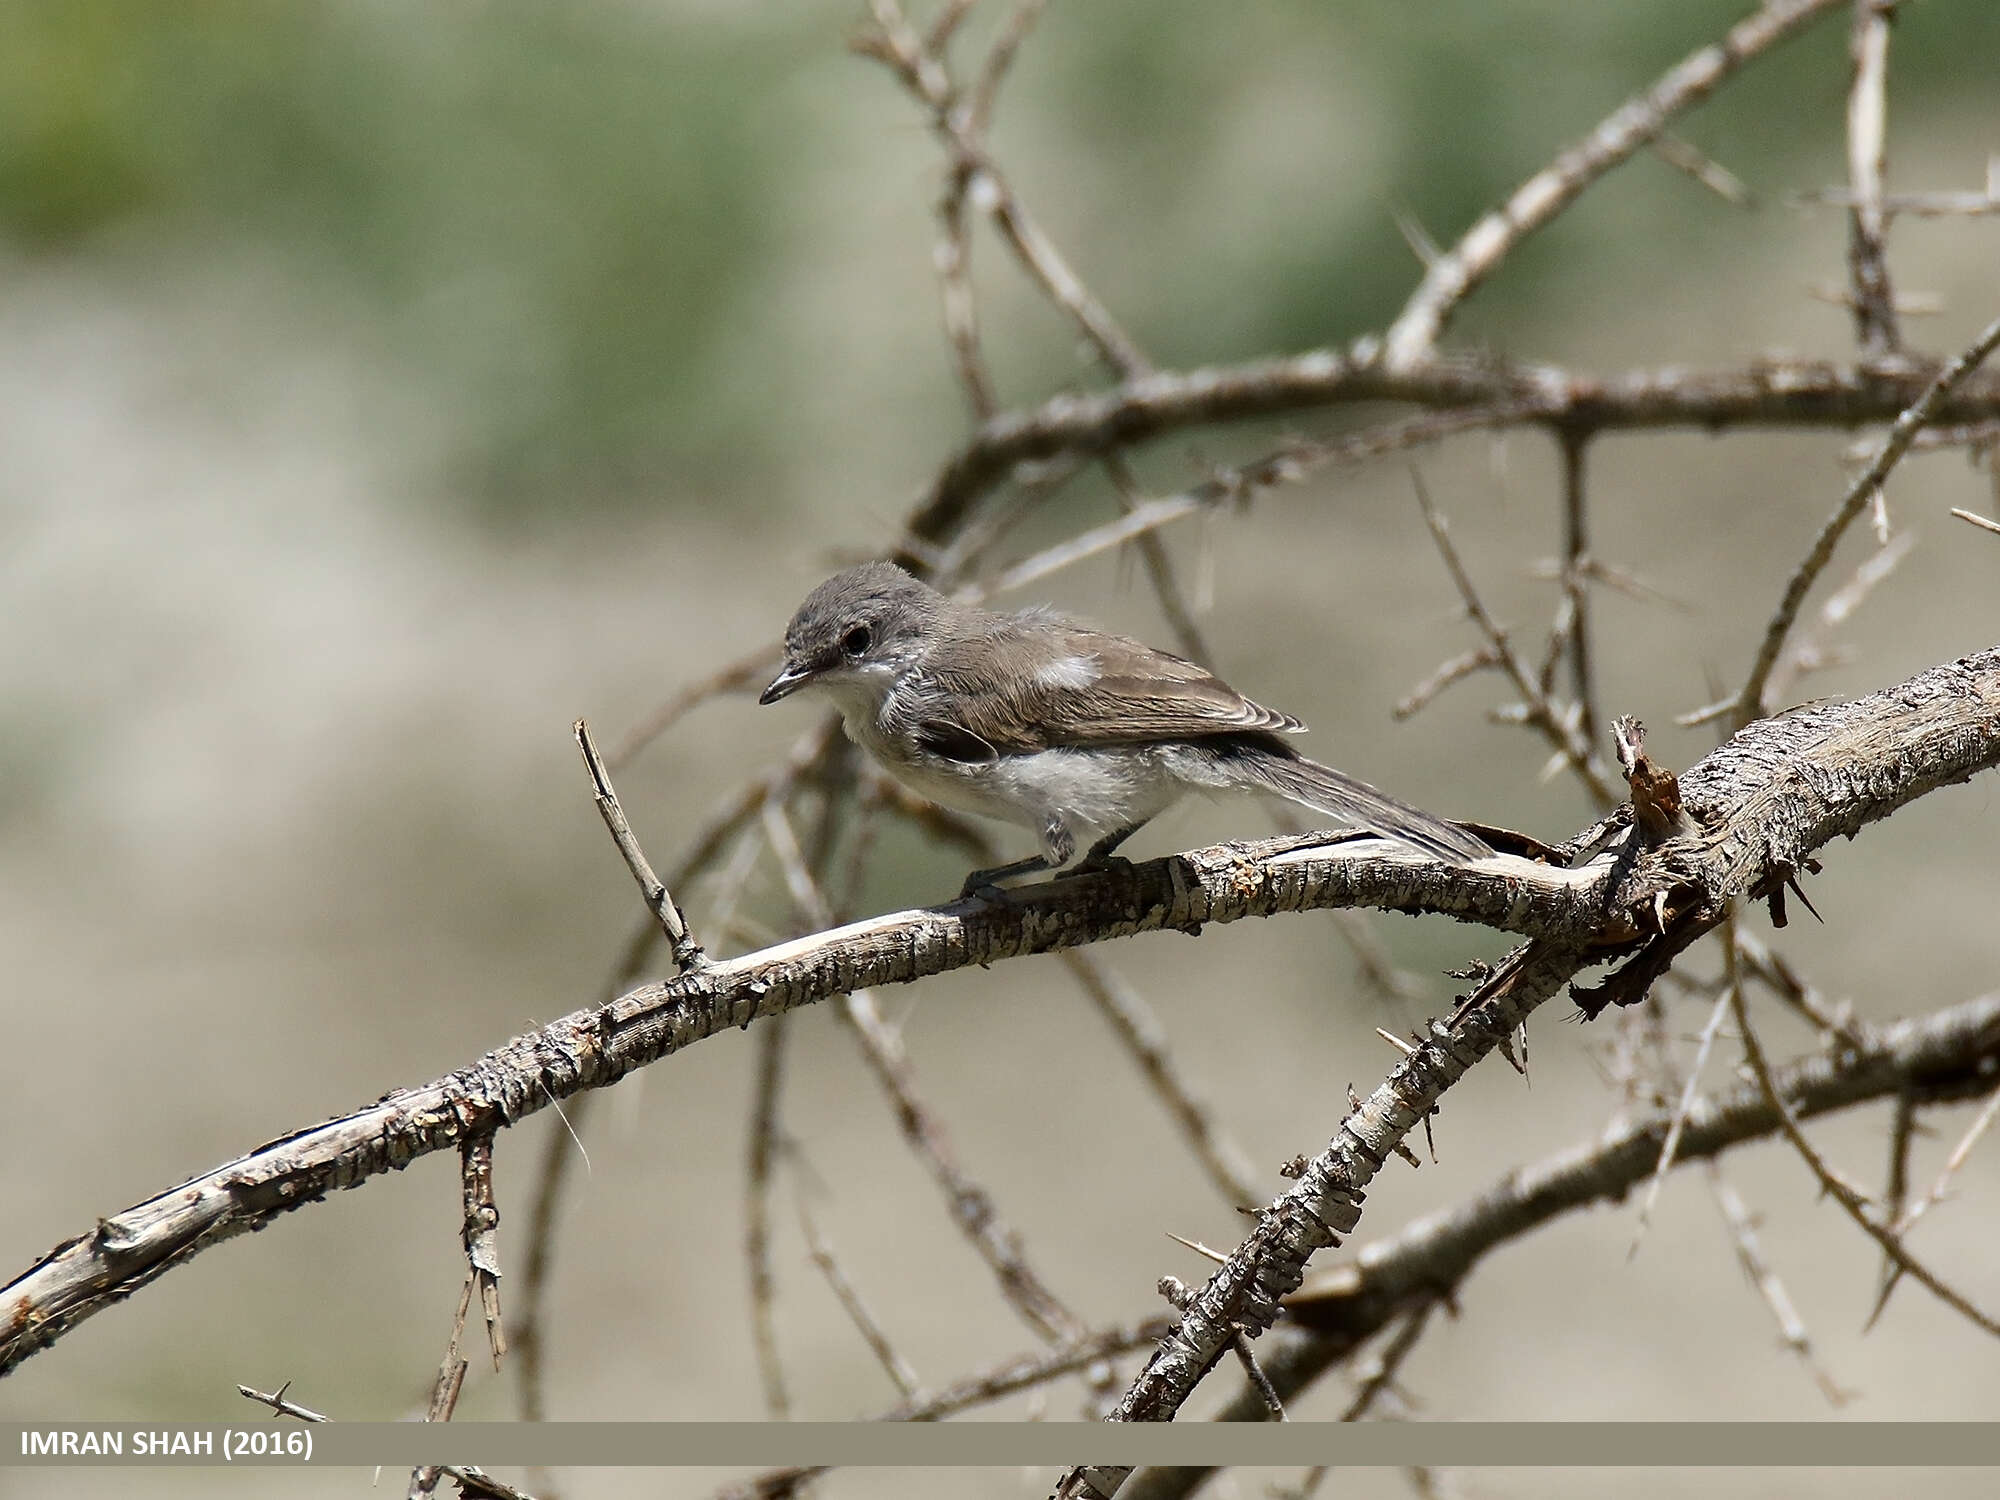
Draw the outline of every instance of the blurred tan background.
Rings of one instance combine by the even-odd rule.
[[[610,740],[711,665],[776,637],[798,596],[839,563],[884,549],[918,487],[968,431],[941,334],[930,256],[940,164],[918,114],[884,71],[843,49],[860,8],[844,3],[181,7],[89,0],[0,11],[0,1124],[5,1274],[104,1215],[291,1128],[439,1074],[595,996],[637,903],[590,803],[567,726],[583,714]],[[1388,321],[1418,273],[1392,222],[1406,208],[1441,240],[1744,8],[1452,2],[1419,8],[1100,3],[1051,6],[1001,99],[994,150],[1080,272],[1162,366],[1222,362],[1342,340]],[[1467,306],[1454,341],[1595,370],[1851,351],[1848,316],[1808,291],[1844,282],[1845,221],[1784,196],[1843,180],[1844,17],[1758,63],[1681,130],[1760,192],[1744,213],[1645,156],[1594,191]],[[1396,465],[1337,472],[1169,536],[1186,575],[1212,569],[1211,642],[1229,679],[1313,725],[1308,751],[1435,809],[1565,838],[1588,814],[1528,736],[1484,722],[1499,688],[1477,679],[1404,726],[1388,708],[1438,662],[1472,644]],[[422,1408],[461,1278],[456,1170],[440,1156],[203,1255],[0,1381],[7,1417],[243,1418],[239,1380],[351,1419],[398,1419]],[[1157,1276],[1202,1272],[1166,1232],[1228,1245],[1239,1232],[1055,961],[1030,960],[882,995],[966,1163],[1016,1222],[1053,1287],[1094,1322],[1151,1314]],[[1631,1207],[1574,1216],[1482,1265],[1405,1369],[1423,1414],[1444,1418],[1826,1418],[1833,1413],[1777,1337],[1697,1176],[1671,1181],[1635,1261]],[[750,1418],[760,1413],[740,1255],[750,1039],[729,1035],[632,1079],[598,1110],[557,1255],[549,1413],[558,1418]],[[1646,719],[1658,757],[1685,766],[1713,741],[1670,720],[1738,681],[1784,577],[1841,491],[1846,433],[1615,436],[1591,450],[1595,549],[1692,607],[1684,614],[1604,594],[1596,612],[1602,704]],[[1472,928],[1384,918],[1383,938],[1432,988],[1400,1014],[1369,997],[1329,919],[1310,915],[1109,946],[1261,1172],[1318,1145],[1393,1059],[1376,1036],[1449,1004],[1443,969],[1503,948]],[[927,1385],[1032,1347],[904,1149],[846,1034],[823,1008],[797,1018],[785,1119],[808,1149],[815,1216]],[[1866,1017],[1918,1013],[1996,984],[1992,867],[2000,800],[1992,777],[1934,796],[1836,849],[1780,950]],[[1854,1419],[1990,1418],[2000,1350],[1912,1286],[1864,1340],[1878,1258],[1786,1152],[1766,1146],[1729,1163]],[[1858,652],[1803,693],[1861,692],[2000,639],[2000,547],[1946,512],[1993,508],[1987,478],[1952,454],[1907,462],[1889,501],[1914,550],[1838,638]],[[1372,1190],[1362,1241],[1599,1130],[1612,1109],[1593,1032],[1554,1002],[1534,1024],[1533,1088],[1496,1065],[1451,1094],[1423,1170],[1393,1164]],[[1892,52],[1891,185],[1971,187],[2000,143],[2000,10],[1941,0],[1906,10]],[[1530,434],[1454,442],[1422,463],[1497,611],[1539,640],[1554,588],[1528,571],[1558,538],[1551,445]],[[619,777],[622,798],[657,861],[739,776],[808,727],[808,708],[705,707]],[[786,1190],[777,1200],[781,1341],[801,1417],[865,1416],[895,1395],[807,1263]],[[1901,221],[1890,245],[1898,290],[1937,293],[1945,311],[1905,325],[1917,347],[1955,351],[2000,305],[2000,220]],[[1019,406],[1097,376],[983,234],[974,258],[1002,399]],[[1917,1238],[1934,1263],[1993,1306],[2000,1152],[1988,1147]],[[1165,643],[1140,570],[1103,557],[1033,594]],[[886,830],[863,899],[871,911],[947,896],[961,865]],[[1164,492],[1284,429],[1187,435],[1143,454],[1141,476]],[[825,1494],[1040,1493],[1047,1474],[838,1476]],[[1143,834],[1137,855],[1269,829],[1249,802],[1182,810]],[[516,1251],[546,1113],[499,1142],[503,1257]],[[1081,482],[1009,545],[1010,557],[1114,512],[1103,486]],[[1865,1182],[1884,1170],[1881,1109],[1814,1131]],[[1717,1475],[1717,1495],[1874,1494],[1875,1478]],[[716,1475],[573,1474],[565,1495],[704,1494]],[[1603,1474],[1472,1475],[1473,1495],[1601,1494]],[[129,1477],[14,1472],[0,1495],[130,1494]],[[461,1416],[507,1418],[515,1395],[475,1357]],[[252,1494],[251,1479],[148,1475],[147,1493]],[[1914,1174],[1928,1183],[1970,1111],[1938,1113]],[[776,930],[789,919],[767,870],[746,910]],[[1349,1390],[1329,1379],[1294,1414],[1336,1414]],[[366,1475],[314,1475],[294,1493],[354,1494]],[[1665,1475],[1616,1479],[1621,1494],[1678,1494]]]

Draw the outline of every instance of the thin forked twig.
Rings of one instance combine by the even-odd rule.
[[[703,678],[682,687],[619,740],[605,758],[611,768],[622,769],[651,742],[665,733],[690,711],[713,698],[732,692],[744,691],[767,679],[779,663],[780,650],[774,645],[736,659]]]
[[[922,1421],[935,1420],[1036,1387],[1156,1343],[1173,1322],[1171,1316],[1161,1315],[1130,1325],[1086,1332],[1066,1346],[1015,1357],[877,1415],[876,1421]]]
[[[1115,377],[1128,380],[1147,374],[1152,366],[1063,262],[1017,202],[1010,208],[1000,200],[1008,191],[989,162],[961,149],[954,177],[958,197],[967,189],[986,190],[996,201],[990,206],[1025,268],[1051,298],[1071,314]],[[990,53],[957,135],[960,141],[981,139],[1000,82],[1043,7],[1043,0],[1022,0]],[[1193,660],[1206,664],[1212,659],[1193,614],[1182,597],[1165,543],[1148,529],[1133,536],[1157,596],[1181,649]],[[1123,458],[1107,452],[1101,460],[1127,515],[1139,509],[1144,500]]]
[[[1713,1159],[1705,1164],[1708,1183],[1732,1237],[1741,1266],[1768,1307],[1779,1328],[1782,1342],[1795,1353],[1831,1406],[1844,1406],[1849,1398],[1818,1359],[1808,1331],[1781,1279],[1763,1254],[1756,1233],[1754,1218]]]
[[[1892,1113],[1889,1147],[1889,1163],[1883,1199],[1885,1214],[1892,1226],[1902,1221],[1908,1205],[1910,1187],[1909,1174],[1910,1157],[1917,1131],[1917,1100],[1914,1091],[1906,1089],[1897,1095]],[[1898,1274],[1895,1264],[1884,1257],[1881,1270],[1881,1281],[1885,1289]],[[1884,1297],[1878,1301],[1878,1306],[1887,1305]]]
[[[1026,271],[1057,305],[1069,313],[1116,378],[1131,379],[1149,372],[1151,364],[1070,269],[1003,179],[982,144],[999,86],[1044,7],[1044,0],[1020,0],[989,52],[968,98],[961,101],[949,82],[949,69],[940,49],[930,48],[929,69],[908,55],[915,35],[893,3],[879,4],[877,50],[933,114],[934,122],[953,154],[950,182],[940,206],[941,233],[937,253],[948,339],[974,415],[984,420],[996,409],[991,380],[980,351],[976,303],[968,271],[970,244],[964,217],[968,197],[989,211]],[[1211,657],[1193,613],[1183,600],[1165,544],[1148,529],[1131,533],[1180,649],[1197,662]],[[1128,515],[1144,503],[1128,470],[1117,454],[1107,452],[1102,461]]]
[[[1626,102],[1588,135],[1518,187],[1502,205],[1482,217],[1450,251],[1432,265],[1384,339],[1390,369],[1406,368],[1428,356],[1458,303],[1495,271],[1507,254],[1522,240],[1551,221],[1595,181],[1661,135],[1671,118],[1709,95],[1747,61],[1794,34],[1840,0],[1768,0],[1757,12],[1731,29],[1722,42],[1701,48],[1666,73],[1647,91]]]
[[[939,56],[928,52],[895,0],[871,0],[877,31],[860,39],[858,49],[885,62],[930,113],[933,127],[953,157],[955,174],[965,174],[965,192],[973,206],[988,215],[1023,266],[1112,368],[1127,378],[1150,371],[1150,363],[1078,277],[1026,209],[986,150],[972,113],[956,108],[957,92]],[[993,70],[996,84],[1005,64],[1005,57]]]
[[[1589,560],[1587,522],[1586,462],[1590,438],[1584,433],[1568,431],[1561,434],[1564,547],[1561,576],[1567,622],[1565,648],[1571,668],[1571,692],[1577,708],[1577,734],[1585,746],[1596,745],[1598,723],[1589,620]]]
[[[1653,151],[1664,161],[1736,207],[1747,208],[1755,206],[1758,197],[1740,178],[1684,140],[1671,134],[1663,133],[1650,142]]]
[[[1895,352],[1900,342],[1895,303],[1886,260],[1887,217],[1882,206],[1886,149],[1887,75],[1890,21],[1899,0],[1853,0],[1854,14],[1850,45],[1853,68],[1846,115],[1847,151],[1851,194],[1849,264],[1856,337],[1865,355],[1880,356]]]
[[[452,1478],[461,1488],[461,1495],[481,1500],[534,1500],[533,1495],[494,1479],[475,1466],[442,1465],[435,1468],[439,1476]],[[311,1424],[331,1423],[330,1417],[289,1400],[286,1394],[290,1386],[288,1382],[276,1392],[265,1393],[243,1384],[237,1386],[239,1393],[246,1398],[268,1407],[275,1412]]]
[[[1252,1387],[1258,1394],[1271,1421],[1286,1422],[1287,1416],[1282,1399],[1270,1378],[1262,1368],[1247,1335],[1238,1332],[1233,1343],[1234,1352]]]
[[[1338,1420],[1350,1422],[1363,1420],[1379,1399],[1392,1386],[1399,1371],[1419,1342],[1431,1315],[1439,1304],[1439,1298],[1431,1297],[1423,1300],[1409,1312],[1381,1350],[1362,1372],[1354,1394]]]
[[[802,1192],[795,1182],[795,1208],[812,1263],[819,1270],[844,1311],[906,1400],[916,1397],[921,1384],[912,1366],[897,1350],[840,1265],[831,1244],[812,1217]]]
[[[1765,688],[1808,591],[1825,568],[1845,530],[1871,500],[1922,429],[1954,389],[2000,345],[2000,318],[1994,319],[1966,350],[1944,366],[1919,398],[1895,419],[1874,460],[1844,494],[1789,580],[1767,628],[1742,689],[1735,698],[1685,718],[1682,723],[1696,723],[1727,716],[1738,729],[1766,713]]]
[[[1044,1385],[1156,1343],[1172,1324],[1172,1316],[1160,1315],[1141,1322],[1090,1332],[1069,1347],[1034,1352],[997,1363],[936,1392],[924,1394],[875,1415],[871,1420],[885,1422],[934,1421]],[[797,1469],[774,1469],[718,1492],[717,1500],[732,1496],[790,1494],[801,1476]]]
[[[1254,1187],[1253,1170],[1241,1149],[1216,1121],[1209,1106],[1182,1077],[1168,1047],[1165,1030],[1150,1007],[1131,985],[1094,955],[1074,948],[1061,954],[1063,962],[1106,1019],[1165,1108],[1216,1189],[1233,1205],[1247,1209],[1259,1207],[1265,1198]]]
[[[767,1413],[772,1420],[785,1420],[790,1414],[789,1399],[777,1342],[776,1296],[771,1251],[770,1201],[773,1169],[778,1143],[778,1105],[789,1016],[776,1016],[761,1030],[757,1054],[746,1173],[745,1250],[750,1291],[752,1335]]]
[[[467,1138],[461,1149],[461,1165],[463,1210],[462,1238],[470,1277],[477,1288],[495,1372],[499,1371],[507,1345],[500,1309],[498,1236],[499,1214],[493,1188],[493,1137],[490,1133]]]
[[[1766,687],[1767,700],[1783,700],[1802,676],[1842,662],[1847,654],[1829,640],[1833,634],[1897,568],[1915,544],[1915,534],[1904,530],[1862,560],[1849,580],[1827,597],[1815,620],[1783,654]]]
[[[575,1095],[556,1108],[565,1129],[549,1134],[541,1159],[529,1216],[523,1274],[511,1339],[515,1350],[521,1419],[528,1422],[546,1419],[543,1336],[546,1295],[551,1278],[559,1205],[573,1160],[588,1162],[580,1137],[597,1095],[594,1091]],[[741,834],[769,797],[787,795],[792,784],[829,749],[837,719],[831,716],[797,740],[781,765],[741,786],[693,837],[672,868],[673,885],[686,886],[709,870],[732,838],[737,836],[739,856],[750,841]],[[607,1002],[630,988],[644,968],[661,931],[649,915],[641,919],[601,992]],[[740,885],[751,874],[750,863],[740,858],[730,860],[715,891],[715,921],[724,926]]]
[[[477,1271],[469,1269],[463,1284],[446,1350],[433,1386],[425,1419],[429,1423],[449,1423],[461,1394],[468,1367],[467,1362],[460,1354],[460,1342],[478,1279]],[[427,1465],[413,1469],[406,1500],[423,1500],[433,1494],[444,1470],[439,1466]]]
[[[703,966],[708,962],[699,942],[690,935],[686,922],[668,889],[655,874],[626,819],[609,779],[608,772],[591,736],[586,721],[578,719],[572,729],[589,772],[597,805],[620,853],[641,890],[646,905],[658,921],[671,946],[677,968],[683,973]]]
[[[1391,709],[1392,717],[1400,722],[1419,712],[1447,688],[1482,671],[1500,666],[1501,658],[1490,643],[1474,648],[1443,663]]]
[[[1002,1218],[986,1190],[967,1175],[951,1149],[941,1122],[915,1089],[913,1071],[899,1036],[883,1019],[869,989],[855,989],[839,1008],[884,1091],[890,1096],[902,1135],[945,1194],[953,1220],[992,1270],[1003,1296],[1030,1327],[1053,1344],[1072,1342],[1085,1326],[1057,1299],[1027,1261],[1019,1234]],[[832,916],[781,809],[767,805],[767,834],[803,919],[824,928]]]
[[[1826,1038],[1852,1050],[1862,1047],[1865,1037],[1844,1004],[1836,1008],[1791,968],[1785,958],[1739,925],[1736,937],[1737,957],[1744,974],[1761,982],[1778,1000],[1794,1009]]]
[[[1026,39],[1045,7],[1046,0],[1019,0],[988,52],[967,103],[967,126],[976,135],[982,136],[990,124],[999,89]]]
[[[1148,530],[1135,537],[1135,544],[1164,617],[1175,638],[1177,649],[1191,660],[1212,668],[1215,661],[1199,624],[1180,587],[1166,544],[1156,531]],[[1147,502],[1123,458],[1115,454],[1106,454],[1102,463],[1112,482],[1123,511],[1130,516]]]
[[[1732,983],[1730,992],[1737,1025],[1752,1072],[1777,1115],[1783,1133],[1827,1193],[1834,1198],[1864,1232],[1874,1239],[1896,1265],[1964,1318],[1987,1333],[2000,1337],[2000,1323],[1944,1282],[1908,1251],[1893,1227],[1878,1223],[1855,1187],[1830,1168],[1804,1134],[1790,1105],[1777,1091],[1767,1061],[1750,1020],[1740,984]]]
[[[1694,1060],[1687,1076],[1681,1096],[1668,1127],[1656,1165],[1639,1210],[1633,1238],[1628,1248],[1627,1259],[1635,1257],[1649,1225],[1651,1214],[1667,1175],[1674,1164],[1681,1137],[1698,1094],[1700,1079],[1722,1021],[1731,1008],[1731,996],[1726,990],[1717,1000],[1700,1035]]]
[[[1451,540],[1446,520],[1436,509],[1420,474],[1411,470],[1418,502],[1444,563],[1473,622],[1481,630],[1500,665],[1523,700],[1528,722],[1537,727],[1577,773],[1600,808],[1608,810],[1619,800],[1575,724],[1554,707],[1512,645],[1507,633],[1489,613]]]
[[[1953,1150],[1938,1177],[1927,1193],[1898,1215],[1890,1229],[1899,1237],[1906,1234],[1930,1209],[1941,1203],[1947,1194],[1950,1182],[1963,1165],[1976,1143],[2000,1114],[2000,1089],[1996,1089]],[[1871,1328],[1879,1318],[1902,1275],[1901,1266],[1891,1266],[1864,1329]]]
[[[1169,1050],[1165,1029],[1142,995],[1094,955],[1079,949],[1067,949],[1059,956],[1125,1047],[1221,1195],[1235,1206],[1251,1208],[1264,1201],[1253,1186],[1254,1172],[1241,1148],[1215,1119],[1209,1106],[1183,1077]],[[991,863],[996,851],[984,832],[959,815],[927,803],[896,783],[883,783],[877,794],[882,806],[931,835],[966,851],[976,860]]]

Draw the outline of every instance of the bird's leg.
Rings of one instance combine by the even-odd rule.
[[[1000,866],[972,871],[965,879],[960,892],[960,899],[966,899],[976,894],[985,896],[989,899],[1004,898],[1006,892],[996,885],[997,881],[1049,869],[1048,863],[1042,856],[1037,855]]]
[[[990,900],[1005,900],[1008,894],[995,883],[1000,880],[1055,868],[1067,862],[1074,852],[1074,837],[1061,819],[1052,816],[1043,829],[1043,853],[1001,866],[970,872],[961,887],[960,900],[979,894]]]
[[[1129,866],[1129,860],[1112,852],[1145,825],[1143,820],[1112,832],[1093,843],[1082,861],[1073,869],[1062,872],[1059,877],[1101,872],[1118,866]]]

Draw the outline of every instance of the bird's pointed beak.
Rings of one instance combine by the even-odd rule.
[[[760,694],[759,705],[768,705],[778,701],[812,680],[814,673],[808,668],[800,667],[788,662],[783,669]]]

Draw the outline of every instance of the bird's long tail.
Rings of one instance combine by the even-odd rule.
[[[1238,781],[1265,790],[1342,821],[1403,842],[1447,862],[1458,864],[1489,857],[1495,852],[1479,838],[1460,827],[1401,802],[1350,776],[1296,754],[1252,744],[1232,746],[1222,756]]]

